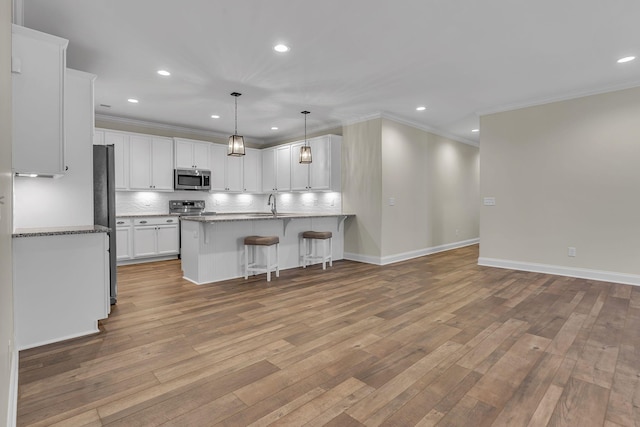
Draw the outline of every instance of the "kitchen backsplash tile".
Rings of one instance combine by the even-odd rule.
[[[267,204],[268,195],[261,194],[210,193],[185,191],[169,192],[116,192],[116,215],[139,214],[159,214],[168,213],[169,200],[206,200],[206,211],[213,211],[222,213],[237,212],[268,212],[269,208]],[[279,212],[304,212],[342,213],[341,193],[277,193],[277,207]]]

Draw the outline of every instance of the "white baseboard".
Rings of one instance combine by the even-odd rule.
[[[16,427],[17,413],[18,387],[18,382],[19,354],[16,348],[12,352],[10,367],[11,371],[10,373],[9,396],[7,418],[7,427]]]
[[[478,260],[478,265],[485,266],[517,270],[573,277],[593,280],[640,286],[640,276],[623,273],[579,268],[573,268],[561,266],[523,262],[499,259],[480,257]]]
[[[117,263],[118,266],[136,264],[147,263],[177,259],[178,259],[178,254],[172,255],[154,257],[144,258],[135,258],[122,260],[118,260]]]
[[[18,345],[18,350],[25,350],[37,347],[59,342],[77,338],[95,334],[100,333],[100,329],[98,328],[97,321],[95,321],[95,327],[89,329],[64,336],[58,337],[54,339],[49,339],[41,341],[31,343],[24,345]]]
[[[450,250],[472,245],[480,243],[478,238],[455,242],[438,246],[411,251],[382,257],[378,257],[345,252],[344,259],[360,262],[378,265],[386,265],[424,256],[436,253]]]

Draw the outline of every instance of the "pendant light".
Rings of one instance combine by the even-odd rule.
[[[229,137],[228,150],[228,156],[245,156],[245,149],[243,136],[237,134],[237,99],[242,93],[234,92],[230,95],[235,97],[235,130],[234,135]]]
[[[300,147],[299,163],[304,164],[308,164],[312,163],[312,157],[311,148],[308,144],[307,137],[307,115],[311,113],[308,111],[302,111],[301,113],[305,115],[305,144]]]

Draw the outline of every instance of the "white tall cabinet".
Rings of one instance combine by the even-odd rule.
[[[60,175],[65,173],[64,145],[65,141],[64,120],[64,101],[67,40],[20,26],[12,25],[12,129],[13,135],[12,166],[13,172],[52,175]]]

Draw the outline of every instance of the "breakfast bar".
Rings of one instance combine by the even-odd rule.
[[[223,214],[211,216],[191,216],[181,217],[181,255],[184,278],[198,285],[226,280],[244,276],[244,238],[251,235],[278,236],[280,241],[279,258],[280,270],[302,266],[303,249],[301,235],[305,231],[330,231],[333,235],[333,243],[332,254],[333,260],[343,259],[344,235],[344,221],[354,215],[346,214],[280,213],[276,215],[269,213],[247,213],[245,214]]]

